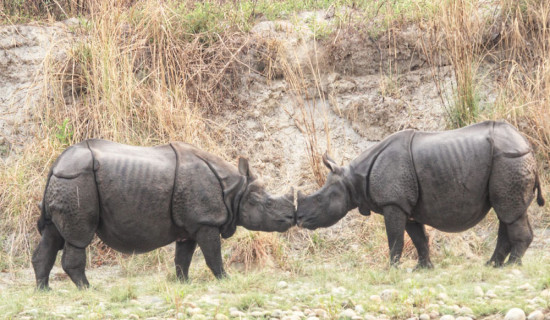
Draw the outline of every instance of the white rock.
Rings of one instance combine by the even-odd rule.
[[[383,301],[382,300],[380,296],[378,295],[371,295],[369,298],[371,301],[379,303]]]
[[[492,299],[497,297],[497,296],[494,292],[493,290],[489,290],[485,293],[485,297],[491,298]]]
[[[471,308],[465,307],[461,307],[458,311],[459,314],[464,315],[473,315],[473,310]]]
[[[327,311],[323,309],[314,309],[313,311],[317,317],[322,318],[326,318],[328,315]]]
[[[420,314],[419,319],[420,320],[430,320],[430,316],[428,314],[422,313],[424,314]]]
[[[530,320],[543,320],[544,318],[544,314],[539,310],[535,310],[528,315],[527,319]]]
[[[390,301],[398,297],[398,291],[394,289],[384,289],[380,294],[380,298],[384,301]]]
[[[474,292],[475,296],[479,297],[483,297],[484,296],[484,292],[482,288],[480,286],[476,286],[474,289]]]
[[[451,315],[444,315],[439,319],[442,320],[455,320],[455,317]]]
[[[230,313],[229,313],[231,317],[240,318],[247,316],[245,314],[245,313],[236,309],[230,310]]]
[[[350,319],[357,315],[356,314],[354,310],[347,308],[349,309],[346,309],[339,314],[339,318]]]
[[[190,315],[200,314],[202,311],[201,309],[197,307],[198,308],[189,308],[187,309],[187,313]]]
[[[532,284],[526,283],[518,287],[518,289],[528,291],[528,290],[532,290],[534,289],[533,286],[530,285]]]
[[[341,295],[345,294],[346,293],[346,289],[342,287],[336,287],[331,290],[332,294]]]
[[[377,318],[375,316],[368,314],[364,316],[363,319],[366,320],[376,320]]]
[[[466,316],[460,316],[455,319],[457,320],[474,320],[470,317]]]
[[[449,298],[447,294],[443,292],[437,295],[438,299],[445,301],[447,301]]]
[[[319,318],[314,316],[310,316],[312,317],[309,317],[305,320],[319,320]]]
[[[518,308],[511,308],[506,314],[504,318],[504,320],[525,320],[526,318],[526,316],[523,310]]]
[[[277,283],[277,287],[280,288],[286,288],[288,287],[288,283],[284,281],[280,281]]]
[[[415,316],[415,317],[408,318],[407,320],[419,320],[419,318]]]
[[[278,309],[276,309],[271,312],[271,316],[276,318],[280,318],[284,315],[283,314],[282,310]]]
[[[216,320],[229,320],[229,319],[226,315],[222,314],[216,314],[215,319]]]
[[[359,314],[363,314],[365,311],[364,307],[361,305],[356,305],[355,308],[354,307],[356,313]]]

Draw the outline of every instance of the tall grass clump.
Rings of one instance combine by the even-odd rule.
[[[448,116],[449,127],[456,128],[468,125],[476,121],[480,112],[479,93],[479,78],[478,71],[484,57],[485,48],[483,31],[487,23],[487,18],[483,13],[480,2],[468,0],[458,0],[456,1],[443,1],[432,19],[427,41],[423,41],[424,52],[433,68],[438,68],[447,61],[452,67],[453,77],[452,92],[451,97],[443,86],[436,74],[439,70],[433,72],[436,83]]]
[[[520,128],[522,132],[525,132],[543,160],[546,170],[550,159],[550,15],[550,3],[542,0],[524,0],[518,1],[500,0],[500,21],[502,27],[498,30],[499,40],[499,61],[504,75],[498,89],[497,107],[494,112],[497,117],[504,118]]]

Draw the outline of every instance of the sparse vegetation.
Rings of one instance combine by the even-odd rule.
[[[341,312],[361,305],[368,314],[384,313],[397,320],[436,310],[441,314],[456,313],[455,307],[469,307],[477,318],[504,312],[513,304],[527,311],[550,308],[550,295],[541,296],[541,291],[550,288],[549,257],[539,247],[528,251],[524,266],[517,270],[509,267],[496,269],[481,266],[494,247],[497,223],[493,213],[475,229],[459,235],[429,230],[435,270],[410,273],[416,254],[412,241],[406,237],[402,269],[387,269],[388,251],[383,220],[377,215],[366,218],[353,212],[333,228],[312,232],[294,229],[285,235],[240,231],[223,245],[231,278],[215,282],[198,250],[191,268],[193,283],[178,284],[173,268],[173,248],[169,246],[143,255],[130,256],[112,252],[95,240],[88,253],[88,267],[104,265],[107,275],[99,276],[100,268],[92,269],[89,277],[94,289],[78,292],[60,269],[54,268],[51,293],[35,293],[28,265],[39,236],[35,226],[47,172],[58,154],[68,145],[87,138],[106,138],[129,144],[151,145],[176,140],[186,141],[232,160],[238,150],[256,136],[237,137],[222,119],[228,112],[246,114],[236,125],[246,127],[248,118],[262,117],[241,95],[256,82],[284,80],[282,90],[289,93],[292,102],[280,105],[300,131],[308,161],[298,180],[322,185],[326,174],[320,155],[333,149],[332,125],[328,118],[334,99],[323,79],[346,56],[350,39],[371,44],[379,62],[380,81],[376,84],[383,98],[401,99],[402,73],[411,71],[398,65],[398,35],[411,25],[418,26],[418,46],[410,49],[422,58],[447,113],[448,126],[454,128],[485,119],[503,119],[521,128],[536,149],[548,200],[550,148],[550,2],[544,0],[370,1],[253,0],[249,1],[209,1],[7,0],[0,3],[0,22],[10,24],[39,20],[47,23],[77,16],[81,24],[73,28],[76,38],[65,61],[44,61],[44,97],[34,116],[39,128],[36,137],[0,165],[0,270],[14,276],[6,287],[0,280],[0,313],[9,318],[28,316],[38,318],[87,314],[89,319],[156,316],[178,318],[190,318],[197,307],[210,318],[219,313],[230,315],[230,306],[246,313],[261,310],[323,309],[328,318],[338,318]],[[259,21],[274,21],[274,32],[293,32],[288,25],[308,29],[298,43],[310,43],[311,52],[289,52],[284,39],[253,37],[250,32]],[[533,211],[533,226],[541,236],[549,222],[547,208]],[[383,303],[370,297],[390,288],[399,292]],[[496,292],[498,297],[476,296],[474,286]],[[2,143],[0,153],[3,157],[13,151]],[[59,301],[71,306],[70,310],[58,310]],[[305,11],[312,13],[305,19],[298,16]],[[326,53],[318,48],[323,45],[330,49]],[[333,15],[329,23],[324,18],[329,13]]]

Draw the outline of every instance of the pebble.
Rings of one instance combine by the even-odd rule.
[[[346,293],[346,289],[343,287],[336,287],[331,290],[332,294],[340,295],[344,295]]]
[[[484,292],[482,288],[480,286],[476,286],[474,289],[474,292],[475,296],[479,297],[483,297],[485,293]]]
[[[205,315],[201,314],[195,314],[190,318],[193,320],[203,320],[207,319]]]
[[[357,315],[356,314],[354,310],[347,308],[349,309],[346,309],[339,314],[339,318],[342,319],[350,319]]]
[[[473,310],[471,308],[465,307],[461,307],[458,311],[459,314],[464,315],[473,315]]]
[[[435,319],[439,317],[440,313],[438,311],[434,310],[435,311],[431,311],[429,314],[429,315],[431,319]]]
[[[219,313],[215,315],[215,320],[229,320],[229,319],[226,315],[222,314],[219,314]]]
[[[449,299],[448,295],[445,293],[443,292],[437,295],[438,299],[445,301]]]
[[[497,296],[494,292],[493,290],[489,290],[485,293],[485,297],[487,297],[493,299],[497,297]]]
[[[439,319],[442,320],[455,320],[455,317],[451,315],[444,315]]]
[[[430,315],[423,313],[424,314],[420,314],[419,319],[420,320],[428,320],[432,319],[430,317]]]
[[[457,320],[474,320],[470,317],[466,316],[460,316],[455,319]]]
[[[285,316],[280,320],[300,320],[301,318],[295,315],[291,315],[287,316]]]
[[[366,315],[362,318],[365,320],[376,320],[378,319],[374,316],[369,314],[367,315]]]
[[[407,320],[419,320],[419,318],[415,316],[415,317],[408,318]]]
[[[384,289],[380,294],[380,296],[381,300],[386,301],[390,301],[397,297],[398,295],[398,291],[394,289]]]
[[[363,314],[365,311],[364,307],[361,305],[356,305],[355,308],[354,307],[356,313],[359,314]]]
[[[526,316],[523,310],[518,308],[511,308],[506,314],[504,318],[504,320],[525,320],[526,318]]]
[[[524,284],[518,287],[518,289],[527,291],[532,290],[534,289],[532,285],[531,287],[531,284],[527,283],[525,284]]]
[[[322,309],[314,309],[313,311],[317,317],[321,318],[325,318],[328,317],[328,314],[326,310]]]
[[[258,318],[256,317],[262,317],[264,316],[264,312],[260,311],[254,311],[249,313],[250,315],[250,316]]]
[[[288,283],[284,281],[280,281],[277,283],[277,287],[280,288],[286,288],[288,287]]]
[[[539,310],[535,310],[528,315],[527,319],[530,320],[544,320],[544,314]]]
[[[197,307],[198,308],[189,308],[187,309],[187,313],[192,316],[196,314],[200,314],[202,311],[201,309]]]
[[[271,316],[276,318],[280,318],[284,315],[283,314],[282,310],[278,309],[276,309],[271,312]]]
[[[371,301],[379,303],[383,301],[382,300],[380,296],[378,295],[371,295],[369,298]]]
[[[231,317],[240,318],[245,317],[245,313],[241,311],[234,309],[232,310],[230,310],[229,314]]]
[[[312,317],[309,317],[305,320],[319,320],[319,318],[314,316],[310,316]]]

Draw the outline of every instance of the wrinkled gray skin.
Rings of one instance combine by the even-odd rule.
[[[225,238],[230,237],[239,225],[251,230],[284,232],[295,223],[293,193],[282,197],[271,197],[251,172],[246,159],[240,158],[238,169],[219,158],[187,144],[175,142],[168,145],[153,147],[128,146],[103,140],[87,140],[70,147],[56,160],[49,174],[42,205],[42,213],[37,225],[42,237],[32,259],[38,288],[48,289],[48,279],[58,251],[63,249],[62,266],[73,282],[80,288],[89,286],[84,270],[86,261],[85,249],[96,233],[109,247],[125,253],[138,253],[150,251],[176,241],[175,264],[178,278],[186,281],[193,253],[197,245],[201,248],[208,266],[218,279],[224,275],[220,244],[220,234]]]
[[[390,252],[390,261],[393,266],[398,264],[401,256],[405,230],[409,235],[417,250],[419,259],[417,267],[433,268],[429,255],[428,240],[424,224],[446,232],[459,232],[471,228],[484,218],[490,208],[494,208],[500,222],[496,248],[488,263],[500,267],[509,254],[508,263],[521,263],[521,259],[532,240],[533,234],[527,215],[527,209],[538,190],[537,202],[541,207],[544,203],[533,153],[527,140],[511,125],[501,122],[488,121],[456,130],[441,132],[423,132],[407,130],[393,134],[360,155],[345,167],[340,167],[325,154],[323,161],[330,171],[325,184],[320,190],[306,197],[298,192],[297,224],[308,229],[331,226],[353,209],[358,208],[361,214],[368,215],[373,211],[384,216]]]

